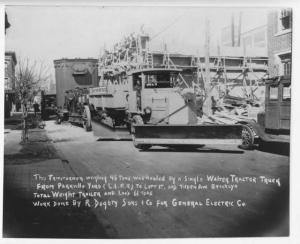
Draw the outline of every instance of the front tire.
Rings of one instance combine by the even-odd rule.
[[[254,145],[254,140],[255,136],[253,131],[249,125],[243,125],[242,134],[242,145],[241,143],[240,148],[245,150],[249,150],[253,149]]]
[[[130,132],[131,132],[134,145],[136,148],[145,151],[143,150],[148,150],[151,146],[152,145],[146,144],[139,144],[135,143],[135,130],[134,126],[137,125],[143,125],[144,123],[142,117],[139,115],[134,115],[132,119],[132,121],[130,125]]]
[[[139,115],[134,115],[132,118],[132,122],[130,124],[130,133],[133,134],[135,133],[135,129],[134,126],[137,125],[143,125],[144,123],[142,117]]]

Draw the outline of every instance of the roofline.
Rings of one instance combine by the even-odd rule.
[[[129,75],[136,73],[150,72],[159,71],[157,72],[162,71],[177,72],[181,72],[182,70],[182,69],[166,68],[146,68],[142,69],[139,69],[128,72]]]
[[[267,24],[263,24],[265,25],[258,26],[250,29],[246,31],[241,33],[241,35],[246,34],[250,32],[252,32],[256,30],[267,28]]]
[[[266,59],[267,61],[268,57],[266,56],[252,56],[248,55],[244,56],[236,55],[237,56],[221,55],[211,55],[210,58],[215,58],[222,57],[222,58],[224,57],[228,59],[243,59],[245,57],[250,58],[255,60],[256,59]],[[189,54],[171,53],[169,53],[170,58],[171,57],[180,58],[197,58],[197,56],[198,55]],[[152,53],[154,55],[163,55],[165,54],[161,51],[153,51],[149,53]],[[205,58],[205,56],[198,56],[200,58]]]
[[[266,84],[270,84],[270,85],[274,84],[275,85],[281,83],[291,83],[291,76],[289,75],[290,76],[286,76],[282,75],[284,76],[277,76],[271,77],[267,79],[265,79]]]
[[[62,59],[57,59],[53,60],[54,63],[58,62],[69,61],[93,61],[98,62],[98,59],[94,58],[60,58]]]

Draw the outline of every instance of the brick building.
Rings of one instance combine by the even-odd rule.
[[[70,59],[62,58],[64,59],[54,60],[55,74],[56,86],[57,102],[57,106],[63,107],[65,99],[65,91],[76,88],[76,87],[85,88],[95,87],[98,86],[98,60],[92,58],[82,59],[80,58]]]
[[[4,85],[5,91],[5,118],[11,117],[10,116],[10,114],[15,104],[15,67],[17,63],[15,52],[8,51],[6,52],[5,53],[5,81]]]
[[[291,76],[292,42],[292,9],[281,9],[279,10],[270,12],[268,16],[268,45],[269,67],[269,73],[270,77],[281,76],[285,75],[286,76]]]
[[[265,128],[269,133],[278,134],[282,134],[288,136],[290,132],[291,102],[291,75],[292,53],[292,9],[278,9],[280,10],[270,12],[268,16],[268,45],[269,67],[268,66],[269,78],[266,88],[265,111]]]

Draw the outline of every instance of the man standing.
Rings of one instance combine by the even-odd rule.
[[[36,94],[34,97],[33,103],[35,104],[33,104],[34,110],[34,115],[36,118],[36,115],[39,111],[40,113],[39,105],[40,107],[40,97]]]

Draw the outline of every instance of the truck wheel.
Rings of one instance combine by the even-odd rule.
[[[245,150],[249,150],[253,149],[254,145],[254,137],[255,137],[254,133],[251,128],[247,125],[243,125],[242,134],[242,145],[241,143],[240,148]]]
[[[134,115],[132,119],[131,126],[130,125],[130,130],[132,135],[134,146],[138,149],[142,150],[146,150],[150,148],[152,146],[148,144],[136,144],[135,141],[135,137],[134,132],[135,134],[135,130],[134,126],[137,125],[143,125],[144,123],[142,117],[139,115]]]
[[[132,119],[132,121],[130,125],[130,133],[133,134],[134,134],[135,131],[134,126],[137,125],[143,125],[144,123],[142,117],[139,115],[134,115]]]
[[[83,127],[87,132],[92,130],[91,126],[88,126],[86,122],[83,122]]]
[[[100,113],[100,118],[105,120],[108,116],[106,112],[102,111]]]
[[[60,116],[58,116],[56,120],[56,122],[57,124],[61,124],[62,120]]]

